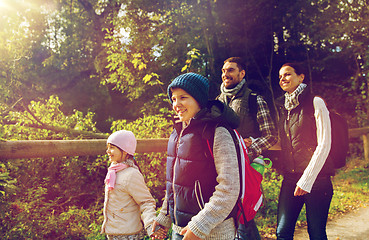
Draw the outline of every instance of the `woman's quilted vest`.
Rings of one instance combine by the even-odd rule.
[[[313,97],[306,88],[299,96],[299,104],[296,108],[292,109],[288,118],[288,112],[282,105],[280,108],[280,119],[279,126],[282,151],[282,157],[280,161],[283,173],[303,173],[309,163],[317,145],[316,125],[315,121],[313,100],[314,96]],[[334,175],[334,169],[331,161],[327,160],[320,173],[320,175]]]

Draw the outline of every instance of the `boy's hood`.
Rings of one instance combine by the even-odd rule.
[[[218,100],[213,100],[208,102],[207,107],[202,109],[194,118],[194,119],[198,119],[202,121],[205,121],[216,122],[220,124],[225,124],[234,129],[238,128],[240,123],[240,120],[237,114],[228,106],[224,103]]]

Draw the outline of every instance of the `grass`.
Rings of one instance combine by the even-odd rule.
[[[369,164],[362,160],[357,158],[358,159],[352,159],[344,169],[340,170],[334,178],[334,194],[331,205],[330,214],[329,218],[333,218],[336,216],[360,207],[369,202]]]
[[[337,171],[336,175],[333,178],[333,183],[334,193],[331,204],[328,218],[331,220],[338,216],[363,206],[369,203],[369,163],[359,158],[354,158],[349,160],[345,167]],[[263,239],[276,239],[275,231],[276,229],[276,211],[278,198],[275,191],[279,192],[280,181],[277,181],[271,189],[264,189],[265,199],[263,209],[258,214],[255,219],[260,231],[260,233]],[[297,223],[297,227],[301,227],[306,225],[305,208],[303,208],[301,212]],[[269,175],[263,178],[269,180]],[[272,179],[274,182],[276,179]]]

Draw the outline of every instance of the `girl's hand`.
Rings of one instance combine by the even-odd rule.
[[[154,221],[152,225],[152,231],[154,233],[150,236],[152,240],[158,239],[162,239],[166,238],[168,230],[167,228],[162,226],[156,221]]]
[[[197,237],[189,228],[187,225],[185,228],[184,227],[180,233],[180,235],[184,235],[183,240],[201,240],[201,238]]]
[[[296,187],[294,192],[294,196],[302,196],[308,193],[309,192],[304,191],[304,190],[297,186]]]

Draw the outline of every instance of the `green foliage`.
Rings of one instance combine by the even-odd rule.
[[[93,132],[97,130],[93,119],[95,114],[91,112],[84,114],[82,112],[75,110],[73,115],[67,116],[61,111],[62,103],[57,96],[50,96],[50,98],[44,101],[31,101],[28,106],[22,105],[23,111],[18,111],[10,110],[6,112],[7,114],[0,119],[1,124],[0,127],[1,137],[5,139],[29,140],[44,139],[70,139],[71,135],[70,130],[80,131],[82,136],[82,131],[89,131]],[[49,130],[55,130],[53,132]]]
[[[148,55],[139,52],[137,53],[129,51],[122,51],[124,44],[122,44],[120,39],[116,39],[110,36],[110,32],[107,28],[107,35],[106,39],[111,40],[102,45],[106,47],[108,55],[107,60],[108,63],[105,68],[108,69],[108,76],[100,82],[104,85],[110,84],[114,86],[113,89],[127,94],[128,99],[133,100],[142,96],[148,88],[152,88],[152,86],[160,85],[164,84],[160,80],[158,74],[153,72],[147,74],[147,66],[149,63],[150,59],[146,59]]]
[[[106,170],[106,164],[97,160],[96,162],[88,157],[76,157],[74,158],[59,158],[18,160],[10,164],[10,176],[17,179],[17,187],[15,195],[8,195],[5,199],[10,207],[5,211],[1,221],[3,226],[1,231],[6,233],[6,239],[21,239],[26,237],[33,239],[51,239],[55,238],[68,239],[84,239],[91,234],[92,224],[101,225],[102,221],[103,185],[103,181]]]
[[[86,239],[91,235],[90,239],[97,239],[98,227],[102,223],[103,183],[106,172],[107,161],[106,157],[87,157],[82,157],[31,159],[24,159],[10,160],[1,164],[0,190],[4,193],[0,197],[1,218],[0,231],[3,239]],[[60,110],[62,104],[57,97],[51,97],[46,101],[39,102],[33,101],[22,111],[3,111],[1,130],[2,138],[15,140],[56,139],[70,139],[74,137],[68,132],[72,130],[85,131],[93,131],[97,128],[92,120],[93,114],[89,113],[85,115],[80,112],[76,111],[70,116],[63,114]],[[53,131],[55,127],[57,132]]]
[[[3,239],[75,239],[105,239],[104,235],[99,234],[101,225],[97,225],[96,222],[102,222],[102,212],[92,208],[87,210],[73,206],[66,209],[65,212],[58,214],[51,208],[35,202],[31,202],[31,204],[16,201],[16,202],[11,204],[10,208],[7,212],[7,216],[2,223],[7,227],[11,227],[10,231],[6,232],[2,235]]]
[[[6,164],[0,162],[0,204],[6,195],[4,194],[14,191],[16,181],[11,179],[9,176],[9,173],[7,169]]]
[[[169,116],[172,114],[171,109],[172,109],[172,105],[168,98],[168,96],[166,92],[164,93],[160,93],[156,95],[149,101],[144,104],[141,111],[143,113],[146,115],[153,115],[160,114],[165,116]],[[158,106],[162,106],[160,109]],[[158,107],[154,107],[152,106],[156,106]]]
[[[346,212],[356,208],[369,200],[369,171],[368,164],[358,158],[354,158],[349,162],[348,166],[341,170],[334,179],[334,195],[332,201],[331,208],[331,212],[338,214]]]
[[[263,234],[270,234],[274,233],[274,230],[276,226],[276,219],[278,204],[279,191],[282,181],[282,176],[277,173],[274,169],[266,169],[263,178],[262,186],[264,198],[263,206],[261,208],[258,212],[255,218],[255,221],[257,224],[262,235]]]
[[[9,172],[7,166],[7,164],[5,163],[0,162],[0,217],[3,218],[5,213],[9,207],[10,203],[6,200],[10,197],[13,196],[16,191],[16,185],[17,181],[11,177],[9,176]]]
[[[186,65],[182,67],[181,72],[194,72],[201,73],[202,65],[204,60],[201,61],[201,54],[199,49],[193,48],[188,53],[187,52],[188,58],[186,61]]]
[[[278,174],[275,170],[271,169],[267,169],[267,170],[264,174],[264,176],[262,184],[263,191],[265,195],[265,201],[262,210],[263,215],[267,216],[269,215],[276,214],[277,210],[277,205],[275,200],[279,198],[279,192],[275,191],[275,189],[280,189],[282,181],[282,176]]]

